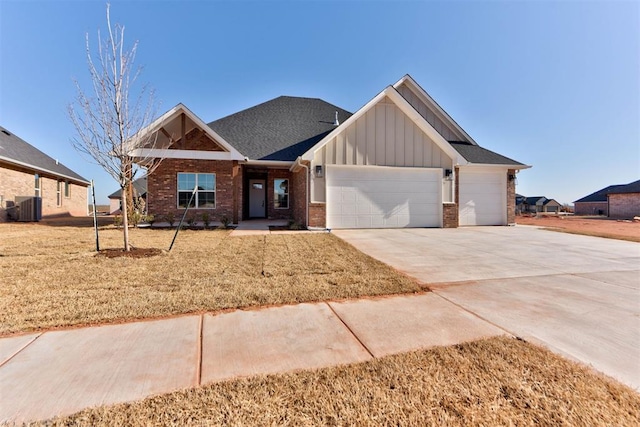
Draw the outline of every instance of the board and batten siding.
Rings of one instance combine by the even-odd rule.
[[[447,141],[468,141],[460,132],[449,126],[448,126],[440,115],[430,108],[421,100],[419,96],[414,93],[412,89],[405,84],[403,84],[397,88],[398,92],[406,99],[409,104],[413,106],[420,115]]]
[[[312,168],[318,165],[367,165],[435,168],[452,169],[452,159],[435,143],[408,117],[392,102],[385,98],[360,117],[346,129],[331,140],[315,153]],[[325,177],[319,178],[312,174],[312,189],[311,196],[313,202],[325,202]]]

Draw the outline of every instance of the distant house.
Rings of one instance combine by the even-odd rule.
[[[134,195],[134,199],[141,198],[146,202],[147,192],[147,177],[145,176],[136,180],[132,183],[133,187]],[[121,190],[119,189],[108,196],[110,203],[109,213],[111,215],[120,213],[121,209]]]
[[[628,184],[619,186],[618,186],[607,194],[608,202],[609,217],[614,218],[632,218],[635,216],[640,216],[640,180]]]
[[[627,194],[627,196],[623,196],[619,195],[614,197],[614,204],[617,206],[615,215],[621,215],[623,211],[621,209],[623,199],[627,205],[634,199],[634,190],[640,181],[636,181],[629,184],[623,185],[613,185],[603,188],[580,199],[574,201],[574,210],[576,215],[597,215],[610,216],[610,202],[608,198],[608,194]],[[623,191],[622,193],[618,191]]]
[[[37,220],[43,217],[57,215],[87,215],[87,188],[91,183],[62,164],[0,126],[0,223],[11,219],[27,221]]]
[[[537,214],[538,213],[558,213],[562,207],[562,205],[554,199],[550,199],[543,196],[539,196],[527,197],[516,194],[516,214],[531,213]]]

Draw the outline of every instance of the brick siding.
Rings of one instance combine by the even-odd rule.
[[[292,183],[292,173],[287,169],[269,169],[268,172],[266,196],[267,202],[267,215],[269,219],[293,219],[293,212],[292,201],[296,196]],[[289,208],[275,208],[275,193],[274,183],[275,179],[289,179]]]
[[[458,215],[458,203],[444,203],[443,206],[443,228],[457,228],[459,224]]]
[[[167,214],[173,214],[176,219],[183,215],[184,209],[177,207],[177,176],[178,172],[189,173],[215,173],[216,177],[215,195],[216,207],[212,209],[189,209],[189,215],[196,215],[200,218],[203,213],[207,212],[211,221],[219,221],[224,216],[235,222],[239,214],[239,204],[233,196],[238,194],[238,179],[239,170],[235,161],[217,160],[171,159],[164,159],[154,172],[148,176],[147,193],[147,208],[149,213],[154,215],[161,221]]]
[[[306,228],[307,227],[306,218],[307,209],[306,205],[307,201],[306,193],[307,189],[307,181],[306,177],[307,171],[305,168],[298,168],[300,169],[292,174],[292,181],[290,185],[291,190],[295,197],[290,196],[290,200],[292,208],[292,217],[295,222]]]
[[[624,194],[608,194],[609,206],[609,217],[614,218],[632,218],[635,216],[640,216],[640,193],[628,193]]]
[[[579,202],[574,204],[574,215],[603,215],[608,216],[608,204],[605,200],[605,202]]]
[[[70,182],[70,198],[64,197],[64,186],[62,190],[61,203],[58,207],[57,196],[58,177],[40,173],[41,180],[42,216],[68,215],[81,216],[87,215],[87,187]],[[2,164],[0,168],[0,195],[2,199],[0,206],[0,222],[8,221],[6,208],[14,202],[16,197],[27,196],[35,196],[35,171],[10,165]]]
[[[317,202],[309,204],[309,227],[326,228],[326,203],[320,203]]]

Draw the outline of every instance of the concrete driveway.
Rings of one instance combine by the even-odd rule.
[[[543,345],[560,354],[582,362],[640,391],[640,244],[631,242],[553,232],[526,226],[511,227],[481,227],[450,229],[352,230],[337,230],[333,232],[362,251],[430,285],[436,294],[517,336]]]

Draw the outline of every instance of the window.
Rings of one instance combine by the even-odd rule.
[[[57,199],[56,197],[58,207],[62,205],[62,193],[63,181],[57,181],[57,192],[56,190]]]
[[[37,197],[41,197],[41,179],[39,175],[37,174],[35,174],[35,188],[34,195]]]
[[[66,198],[70,198],[70,185],[69,181],[65,181],[64,184],[64,197]]]
[[[194,188],[197,188],[196,193],[190,207],[204,209],[215,209],[215,174],[180,173],[178,173],[178,208],[186,208],[191,198]]]
[[[289,209],[289,202],[288,198],[289,194],[288,187],[288,179],[274,179],[274,207],[277,209]]]

